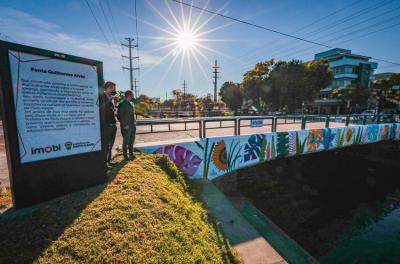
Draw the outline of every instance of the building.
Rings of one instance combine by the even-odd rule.
[[[377,67],[378,64],[374,62],[370,62],[370,57],[351,53],[351,50],[337,48],[316,54],[314,60],[320,60],[324,59],[328,61],[330,68],[332,69],[334,78],[331,84],[320,90],[320,96],[314,100],[313,104],[319,114],[337,114],[349,111],[351,103],[350,99],[344,99],[337,95],[350,90],[359,89],[369,89],[371,80],[374,78],[374,71]]]

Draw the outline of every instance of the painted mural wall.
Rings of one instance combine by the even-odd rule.
[[[176,164],[185,175],[191,179],[199,179],[203,178],[214,179],[220,176],[238,169],[259,163],[279,158],[341,148],[347,146],[372,143],[384,140],[400,140],[400,124],[390,123],[386,124],[379,124],[307,130],[303,130],[247,135],[205,138],[194,142],[181,143],[170,145],[163,145],[144,147],[138,149],[144,153],[162,153],[167,154],[172,161]]]

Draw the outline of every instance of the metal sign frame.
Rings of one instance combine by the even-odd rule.
[[[100,123],[101,151],[97,151],[25,163],[20,162],[17,121],[14,103],[14,98],[11,77],[9,55],[9,50],[57,59],[72,62],[96,66],[99,92],[103,82],[103,69],[102,62],[37,48],[4,41],[0,41],[0,101],[3,120],[4,137],[5,141],[12,196],[14,205],[17,209],[29,206],[89,187],[103,183],[107,181],[105,158],[106,158],[104,115],[99,105]]]

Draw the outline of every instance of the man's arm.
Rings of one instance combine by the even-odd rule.
[[[125,127],[128,125],[129,125],[129,110],[124,103],[121,103],[118,108],[120,120],[121,126],[122,127],[124,128]]]

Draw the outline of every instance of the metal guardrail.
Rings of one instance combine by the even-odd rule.
[[[324,128],[329,128],[332,122],[339,123],[344,123],[346,127],[351,124],[365,125],[366,124],[378,124],[384,122],[400,122],[400,115],[396,114],[362,115],[364,114],[350,114],[346,115],[289,115],[269,116],[221,117],[177,119],[145,120],[137,120],[137,127],[147,127],[147,130],[138,131],[137,134],[161,133],[170,132],[192,131],[197,130],[199,134],[199,138],[203,138],[207,137],[207,130],[228,128],[232,128],[235,135],[241,135],[241,128],[248,127],[252,127],[251,124],[252,120],[262,120],[263,124],[262,127],[271,127],[270,131],[265,132],[276,132],[278,125],[291,124],[299,124],[301,129],[307,129],[307,124],[325,122]],[[181,124],[184,126],[181,129],[171,128],[175,124]],[[188,126],[188,124],[197,124],[197,126]],[[157,127],[161,127],[165,129],[154,129]],[[210,126],[210,124],[216,124],[216,126]],[[231,124],[226,125],[227,122]]]

